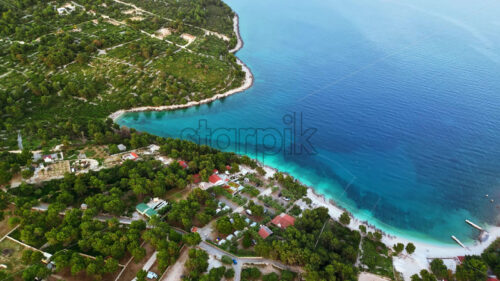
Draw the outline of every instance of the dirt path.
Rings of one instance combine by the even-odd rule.
[[[182,251],[180,255],[175,264],[167,269],[167,272],[164,273],[164,278],[160,281],[177,281],[182,279],[181,276],[183,275],[184,269],[184,265],[188,258],[188,254],[189,248],[185,247]]]

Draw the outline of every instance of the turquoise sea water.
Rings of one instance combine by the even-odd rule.
[[[467,218],[481,225],[496,224],[500,199],[500,20],[500,1],[445,0],[441,1],[380,0],[308,0],[230,0],[226,2],[240,15],[240,31],[246,45],[237,54],[251,69],[255,76],[255,84],[247,91],[203,106],[170,112],[128,113],[118,120],[119,124],[162,136],[185,137],[204,121],[211,130],[219,129],[211,144],[222,149],[244,153],[257,158],[266,164],[290,173],[322,194],[333,199],[362,219],[366,219],[390,233],[441,243],[453,243],[449,235],[454,235],[463,241],[470,241],[477,233],[463,221]],[[271,156],[271,143],[290,145],[290,116],[295,116],[295,125],[302,115],[302,132],[311,127],[317,130],[309,140],[316,153],[280,151]],[[249,138],[232,139],[229,146],[221,128],[260,128],[258,138],[271,134],[261,143]],[[282,142],[277,131],[287,138]]]

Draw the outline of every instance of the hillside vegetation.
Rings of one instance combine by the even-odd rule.
[[[5,149],[17,148],[17,130],[23,137],[24,145],[33,149],[42,147],[53,139],[59,140],[90,137],[82,134],[92,121],[101,120],[116,110],[148,105],[161,105],[182,104],[207,98],[241,85],[244,75],[233,54],[227,51],[237,43],[233,28],[234,12],[220,0],[140,0],[91,0],[57,1],[8,0],[0,2],[0,113],[0,148]]]

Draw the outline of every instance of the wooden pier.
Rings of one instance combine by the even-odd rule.
[[[484,229],[470,221],[470,220],[467,219],[464,221],[473,227],[479,230],[480,231],[484,231]]]
[[[462,247],[465,249],[466,249],[465,245],[458,239],[454,236],[452,234],[451,238]]]

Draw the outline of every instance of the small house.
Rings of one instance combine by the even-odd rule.
[[[197,184],[201,182],[201,176],[199,174],[195,174],[194,176],[193,174],[193,183]]]
[[[209,178],[209,182],[215,185],[223,184],[224,182],[218,175],[214,173],[215,174],[212,174]]]
[[[134,160],[134,161],[138,159],[139,157],[137,153],[133,152],[130,153],[122,157],[123,160]]]
[[[282,213],[274,218],[271,222],[275,225],[283,229],[285,229],[290,226],[293,226],[295,221],[295,218],[285,213]]]
[[[136,206],[136,210],[139,214],[144,215],[145,213],[149,208],[149,206],[148,205],[144,203],[141,203]]]
[[[188,167],[187,163],[185,161],[181,160],[179,160],[178,163],[183,169],[187,169]]]
[[[263,225],[264,226],[261,226],[258,232],[259,236],[264,239],[265,239],[269,236],[273,234],[273,233],[268,227]]]

